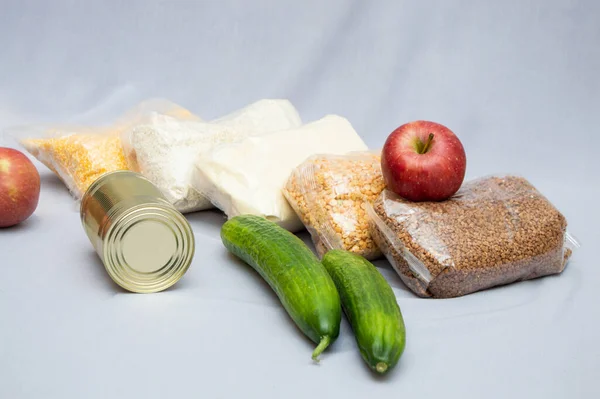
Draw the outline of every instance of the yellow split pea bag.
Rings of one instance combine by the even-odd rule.
[[[101,128],[81,127],[36,127],[27,129],[20,133],[21,138],[20,143],[28,152],[57,175],[69,190],[75,199],[79,200],[91,184],[102,175],[109,172],[128,169],[128,165],[122,145],[120,136],[123,131],[137,124],[143,123],[157,114],[167,115],[185,120],[201,120],[186,109],[166,100],[152,99],[141,103],[121,117],[110,126]]]
[[[343,249],[372,260],[382,255],[370,234],[369,221],[366,209],[367,205],[373,203],[385,187],[381,166],[380,151],[351,152],[345,155],[315,154],[296,167],[289,177],[283,190],[283,194],[310,234],[317,253],[321,257],[331,249]]]

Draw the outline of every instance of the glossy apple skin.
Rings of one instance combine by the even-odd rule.
[[[415,121],[400,126],[389,135],[382,150],[381,166],[387,188],[405,199],[416,202],[423,201],[441,201],[449,198],[456,193],[462,184],[466,170],[466,155],[462,143],[450,129],[438,123],[427,121]],[[431,132],[434,136],[429,149],[426,153],[420,154],[415,144],[417,140],[426,141]]]
[[[34,164],[20,151],[10,148],[0,147],[0,228],[14,226],[28,219],[34,212],[38,205],[40,193],[40,176],[38,171]]]

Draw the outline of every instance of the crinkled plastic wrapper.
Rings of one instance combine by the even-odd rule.
[[[128,169],[128,163],[121,142],[120,133],[136,124],[141,123],[151,118],[157,113],[169,115],[183,119],[200,119],[184,108],[167,100],[157,99],[150,99],[139,104],[124,114],[111,125],[106,127],[72,126],[27,126],[14,129],[11,133],[29,153],[42,163],[58,176],[76,200],[80,200],[87,189],[95,180],[105,173]]]
[[[121,146],[119,137],[110,134],[86,133],[70,133],[63,130],[64,136],[34,139],[25,139],[20,142],[24,148],[53,172],[60,178],[75,198],[79,200],[90,185],[99,177],[108,172],[128,169]]]
[[[305,228],[283,193],[283,189],[292,171],[309,157],[315,154],[345,154],[356,151],[366,151],[368,147],[346,118],[337,115],[329,114],[315,121],[305,124],[300,127],[277,131],[258,136],[252,136],[236,142],[219,145],[197,157],[193,175],[193,187],[208,199],[229,218],[244,214],[251,214],[269,219],[288,231],[297,232]]]
[[[195,160],[205,152],[219,145],[238,141],[251,136],[257,136],[280,130],[301,126],[300,116],[289,100],[271,99],[262,99],[210,122],[185,119],[176,116],[158,115],[152,119],[123,131],[121,137],[128,168],[142,174],[158,187],[179,212],[188,213],[213,208],[211,201],[192,186],[192,178]]]
[[[373,202],[383,190],[385,185],[381,171],[379,152],[356,152],[346,155],[316,155],[309,158],[295,169],[288,180],[282,192],[311,235],[312,240],[320,257],[332,249],[343,249],[360,255],[370,260],[380,257],[381,253],[372,238],[369,229],[369,219],[366,209],[366,205]]]
[[[564,216],[539,192],[524,178],[513,176],[489,176],[465,183],[456,195],[446,201],[417,203],[404,200],[385,189],[369,209],[371,235],[403,281],[413,292],[422,297],[448,298],[461,296],[500,285],[561,273],[573,251],[579,244],[567,231],[567,222]]]

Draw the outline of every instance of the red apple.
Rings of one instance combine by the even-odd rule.
[[[40,189],[40,176],[36,168],[29,158],[19,151],[11,148],[0,147],[0,228],[11,226],[18,224],[29,218],[33,213],[37,207],[39,199]]]
[[[466,168],[466,155],[462,144],[456,135],[448,128],[438,123],[427,121],[415,121],[403,125],[394,130],[387,139],[382,150],[381,166],[387,188],[405,199],[412,201],[439,201],[447,199],[457,192],[464,179]]]

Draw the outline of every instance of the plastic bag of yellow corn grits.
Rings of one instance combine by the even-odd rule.
[[[56,174],[65,185],[76,200],[80,200],[87,189],[94,181],[102,175],[109,172],[128,169],[128,163],[121,142],[121,133],[126,130],[138,124],[145,123],[161,115],[166,115],[184,120],[202,120],[185,108],[167,100],[159,99],[150,99],[139,104],[125,113],[107,126],[32,126],[22,127],[13,132],[13,136],[17,136],[20,144],[33,156]]]

